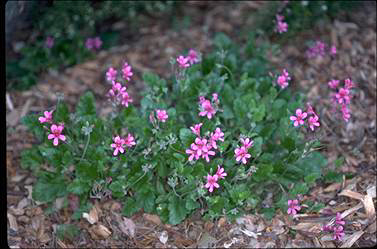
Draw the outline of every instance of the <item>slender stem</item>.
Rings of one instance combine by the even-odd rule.
[[[219,66],[226,69],[230,75],[232,79],[233,84],[235,84],[234,76],[233,75],[229,68],[224,65],[219,64]]]
[[[81,161],[84,157],[86,153],[90,139],[90,134],[89,132],[88,137],[84,150],[84,151],[80,160]]]
[[[147,172],[143,172],[145,173],[140,177],[133,183],[132,182],[131,186],[135,184],[145,176]],[[125,187],[128,188],[128,187],[129,186]]]
[[[168,146],[173,150],[177,152],[185,155],[185,153],[176,149],[171,145]]]
[[[176,192],[175,187],[172,187],[173,191],[174,191],[175,195],[181,199],[181,196]]]

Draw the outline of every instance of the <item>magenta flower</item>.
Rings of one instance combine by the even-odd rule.
[[[207,177],[207,185],[206,183],[205,188],[208,188],[209,192],[213,192],[213,188],[216,187],[214,188],[218,188],[220,187],[218,183],[217,184],[218,176],[216,175],[212,176],[208,174]]]
[[[100,37],[96,37],[92,40],[93,46],[95,49],[100,49],[101,45],[102,45],[102,41],[101,41]]]
[[[333,227],[332,226],[324,225],[321,230],[325,232],[333,230]]]
[[[111,66],[106,73],[107,80],[110,81],[115,81],[116,79],[117,72],[118,71],[114,70]]]
[[[48,135],[48,138],[49,140],[54,139],[53,141],[53,145],[56,146],[58,145],[59,139],[63,141],[67,140],[65,136],[61,134],[63,129],[64,129],[64,125],[58,125],[52,124],[51,128],[50,128],[52,133]]]
[[[335,223],[341,225],[345,225],[345,221],[342,220],[342,217],[340,213],[338,211],[336,215],[336,219]]]
[[[199,157],[198,152],[196,148],[197,148],[195,144],[193,142],[191,145],[191,149],[186,149],[186,153],[190,155],[188,160],[191,161],[194,159],[195,156],[196,161]]]
[[[129,133],[126,139],[124,139],[124,143],[127,147],[131,147],[135,145],[136,145],[134,137],[130,134]]]
[[[127,92],[123,92],[121,96],[122,97],[121,104],[122,105],[126,107],[128,107],[128,103],[132,103],[133,101],[133,100],[129,95]]]
[[[199,114],[199,116],[207,116],[208,119],[211,119],[212,117],[216,112],[216,111],[212,106],[210,101],[208,100],[204,100],[201,104],[201,110],[202,110]]]
[[[235,154],[236,160],[237,162],[242,161],[243,164],[246,164],[247,163],[247,159],[251,157],[251,156],[252,155],[248,154],[248,150],[243,146],[239,148],[236,148],[235,150]]]
[[[199,104],[201,104],[206,100],[204,96],[199,96]]]
[[[337,88],[339,84],[339,80],[332,80],[328,82],[329,87],[333,89],[336,89]]]
[[[44,112],[44,117],[39,117],[39,122],[42,123],[46,122],[48,123],[52,122],[52,116],[53,110],[49,112],[47,111]]]
[[[123,77],[125,79],[128,81],[130,81],[130,77],[133,75],[132,68],[127,62],[125,62],[122,69]]]
[[[319,119],[318,116],[314,115],[316,116],[313,116],[309,117],[308,124],[309,122],[309,126],[312,131],[314,131],[315,126],[319,127],[320,126],[320,122],[319,124],[318,119]]]
[[[337,53],[336,46],[334,45],[332,45],[330,49],[330,55],[335,55]]]
[[[192,65],[199,62],[199,59],[198,54],[195,50],[191,49],[190,49],[187,57],[185,58],[187,58],[189,63]]]
[[[294,200],[288,200],[288,208],[287,213],[290,214],[295,215],[301,208],[299,204],[298,205],[298,200],[296,199]]]
[[[197,151],[198,156],[200,156],[204,153],[202,152],[208,152],[209,147],[208,149],[207,144],[207,139],[203,139],[197,138],[195,139],[195,143],[194,147],[192,147],[194,150],[198,150]]]
[[[248,149],[253,146],[253,140],[252,140],[248,138],[245,139],[241,138],[241,140],[240,138],[241,142],[246,149]]]
[[[285,70],[287,69],[284,69],[282,75],[278,76],[277,82],[279,86],[283,89],[287,87],[288,85],[288,81],[291,79],[287,71]]]
[[[117,97],[122,94],[126,91],[126,87],[123,87],[120,83],[113,81],[112,82],[112,89],[109,90],[108,95],[111,97]]]
[[[343,226],[338,226],[333,228],[334,234],[334,235],[333,239],[336,240],[340,240],[344,237],[345,233],[343,231]]]
[[[307,116],[307,113],[306,112],[302,112],[302,110],[301,109],[297,109],[296,112],[296,116],[292,116],[291,115],[290,120],[294,121],[294,125],[295,127],[299,125],[303,125],[304,124],[304,120]]]
[[[313,46],[309,48],[307,52],[307,56],[310,58],[318,56],[324,56],[325,54],[325,43],[324,43],[320,41],[316,41],[316,42]]]
[[[200,129],[202,125],[202,123],[198,123],[200,124],[196,124],[192,127],[190,127],[190,128],[194,134],[196,134],[199,138],[200,136]]]
[[[346,103],[344,104],[348,104],[350,101],[349,91],[348,89],[340,88],[338,92],[335,96],[339,104]]]
[[[115,156],[117,156],[118,152],[123,153],[124,153],[124,149],[123,147],[125,143],[125,140],[121,138],[118,136],[113,138],[114,142],[115,143],[111,144],[111,147],[116,149],[114,151],[113,154]]]
[[[186,68],[190,66],[189,62],[188,64],[189,59],[181,55],[175,60],[177,61],[180,68]]]
[[[207,148],[206,150],[202,150],[202,158],[203,158],[208,162],[210,161],[209,156],[209,155],[214,156],[215,154],[215,152],[210,150],[212,148],[208,147]]]
[[[287,32],[288,26],[288,24],[287,23],[282,20],[284,20],[284,16],[278,15],[276,15],[277,24],[276,31],[279,33]]]
[[[167,118],[168,120],[168,115],[166,111],[164,110],[156,110],[157,118],[159,120],[162,122],[166,122]]]
[[[94,47],[93,43],[93,39],[91,38],[87,38],[87,39],[85,43],[87,49],[92,50]]]
[[[343,118],[347,123],[349,121],[351,114],[350,116],[350,111],[347,107],[347,106],[343,104],[341,109]]]
[[[307,104],[307,114],[310,114],[308,115],[312,114],[316,116],[318,116],[315,112],[313,108],[309,102]]]
[[[218,179],[224,179],[225,176],[227,176],[227,174],[224,169],[225,168],[221,168],[218,164],[218,168],[216,174],[218,177]]]
[[[54,45],[54,37],[50,36],[49,36],[46,38],[45,45],[47,48],[52,48]]]
[[[216,140],[224,141],[224,134],[221,130],[220,128],[216,128],[215,131],[215,135],[214,133]]]
[[[346,80],[345,78],[345,88],[349,90],[350,89],[354,87],[354,84],[351,79],[347,78]]]

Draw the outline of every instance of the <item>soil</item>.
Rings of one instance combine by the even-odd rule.
[[[55,203],[58,211],[48,215],[44,213],[46,205],[40,205],[31,198],[32,187],[36,180],[30,172],[20,168],[20,154],[23,149],[32,147],[36,140],[19,121],[21,117],[32,112],[40,112],[53,107],[56,103],[56,92],[64,93],[64,99],[72,111],[80,95],[89,90],[94,92],[97,102],[98,113],[104,115],[112,110],[104,96],[110,86],[105,80],[105,73],[109,66],[119,66],[125,60],[133,67],[134,75],[128,91],[138,105],[140,91],[143,87],[141,76],[143,72],[152,71],[167,79],[172,74],[168,60],[193,47],[205,55],[211,48],[215,32],[223,32],[237,40],[238,32],[243,25],[252,25],[254,14],[266,5],[264,1],[238,2],[191,2],[183,3],[181,15],[173,23],[170,17],[146,17],[137,34],[131,39],[125,39],[123,45],[98,53],[96,58],[59,72],[50,71],[40,76],[39,83],[26,92],[12,91],[6,93],[7,103],[7,149],[6,153],[7,191],[8,245],[12,248],[51,247],[151,247],[157,248],[177,247],[363,247],[376,245],[376,85],[376,19],[375,2],[368,3],[351,13],[342,13],[330,23],[319,22],[310,30],[299,33],[292,39],[282,44],[279,56],[268,56],[269,61],[282,69],[286,67],[293,77],[292,87],[305,92],[313,106],[320,108],[322,142],[327,147],[322,151],[328,159],[330,168],[334,168],[334,161],[340,156],[345,157],[345,163],[337,170],[354,173],[354,177],[332,184],[318,183],[303,199],[327,204],[321,211],[296,215],[294,219],[281,211],[270,221],[257,214],[247,215],[232,223],[222,217],[214,222],[204,221],[198,212],[177,226],[162,223],[157,216],[140,211],[128,219],[121,216],[122,203],[112,200],[93,201],[95,207],[89,215],[99,218],[93,226],[84,218],[77,221],[71,219],[72,207],[62,208],[60,199]],[[349,77],[357,84],[351,103],[351,119],[347,123],[332,113],[327,82],[333,78],[344,80]],[[320,221],[340,211],[346,222],[346,237],[339,243],[320,233]],[[337,55],[333,58],[308,59],[305,55],[308,40],[321,40],[337,46]],[[77,239],[61,239],[57,237],[56,227],[61,224],[72,224],[81,230]],[[277,38],[271,37],[272,43]]]

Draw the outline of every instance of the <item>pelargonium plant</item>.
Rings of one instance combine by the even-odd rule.
[[[33,199],[52,207],[56,199],[62,197],[69,202],[80,200],[73,214],[73,219],[78,219],[91,208],[90,198],[106,199],[113,198],[121,201],[123,215],[130,216],[142,208],[144,212],[158,214],[165,223],[177,224],[197,210],[203,210],[205,219],[214,219],[224,216],[233,219],[247,212],[259,212],[270,218],[278,209],[286,210],[288,199],[299,194],[304,194],[321,175],[322,168],[327,164],[326,159],[315,148],[320,145],[318,139],[306,140],[305,130],[296,128],[304,126],[313,133],[319,132],[320,116],[311,108],[305,109],[302,95],[293,92],[289,84],[288,67],[283,74],[277,86],[275,78],[268,75],[268,66],[252,67],[246,65],[264,65],[264,50],[249,50],[256,44],[251,39],[242,46],[235,44],[222,33],[214,38],[215,51],[202,57],[197,50],[190,49],[187,56],[179,55],[173,60],[172,75],[169,79],[163,79],[152,72],[144,73],[140,83],[133,79],[132,65],[125,62],[121,65],[110,65],[103,79],[112,85],[107,88],[108,105],[113,107],[113,111],[106,116],[99,116],[94,96],[90,91],[81,97],[75,110],[71,110],[60,96],[55,107],[41,113],[26,116],[22,121],[37,137],[40,143],[22,153],[22,166],[34,172],[38,180],[33,189]],[[133,84],[145,84],[139,104],[135,106],[134,97],[128,90]],[[293,199],[289,214],[300,210]],[[268,195],[274,205],[267,207],[263,204]],[[348,102],[347,98],[339,93],[338,102],[342,98],[342,105]]]

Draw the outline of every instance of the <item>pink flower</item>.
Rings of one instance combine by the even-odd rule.
[[[341,240],[342,238],[345,234],[343,231],[343,226],[338,226],[333,228],[334,234],[334,235],[333,239],[336,240]]]
[[[248,138],[245,139],[241,138],[241,140],[240,138],[241,142],[246,149],[248,149],[253,146],[253,140],[252,140]]]
[[[203,153],[204,152],[208,152],[207,141],[207,139],[203,139],[197,138],[195,139],[195,143],[194,147],[191,147],[195,150],[197,150],[198,157],[199,155],[200,157]]]
[[[168,117],[168,116],[167,112],[164,110],[156,110],[157,115],[157,119],[161,121],[162,122],[166,122],[166,121]]]
[[[212,106],[210,101],[208,100],[204,100],[201,104],[201,110],[202,110],[199,114],[199,116],[206,116],[206,114],[208,119],[209,119],[213,118],[212,117],[216,112],[216,111]]]
[[[324,225],[321,230],[325,232],[333,230],[333,227],[332,226]]]
[[[113,81],[112,82],[112,89],[109,90],[108,95],[111,97],[117,97],[122,94],[126,91],[126,87],[123,87],[120,83]]]
[[[345,225],[345,221],[343,221],[340,213],[338,211],[336,215],[336,219],[335,223],[341,225]]]
[[[202,125],[202,123],[198,123],[200,124],[196,124],[192,127],[190,127],[190,128],[194,134],[196,134],[199,138],[200,136],[200,129]]]
[[[332,80],[328,82],[329,87],[333,89],[336,89],[337,88],[339,84],[339,80]]]
[[[290,214],[295,215],[301,208],[298,203],[298,202],[297,198],[296,200],[288,200],[288,208],[287,213]]]
[[[195,144],[196,143],[192,143],[191,145],[191,149],[186,149],[186,153],[190,155],[188,160],[191,161],[194,159],[195,156],[196,161],[199,157],[198,152],[196,148],[197,148]]]
[[[347,107],[346,105],[342,105],[342,108],[341,108],[343,119],[347,122],[349,121],[351,114],[350,116],[350,111]]]
[[[288,25],[287,23],[282,20],[284,20],[284,16],[278,15],[276,15],[277,22],[277,26],[276,29],[278,33],[288,32],[287,31]]]
[[[206,100],[204,96],[199,96],[199,103],[201,104]]]
[[[106,73],[107,80],[110,81],[115,81],[116,79],[117,72],[118,71],[114,70],[111,66]]]
[[[350,101],[349,91],[348,89],[340,88],[338,92],[335,96],[339,104],[346,103],[344,104],[348,104]]]
[[[52,48],[54,45],[54,37],[50,36],[49,36],[46,38],[45,45],[47,48]]]
[[[313,126],[318,126],[316,127],[320,126],[320,122],[319,124],[318,119],[319,119],[318,116],[314,115],[316,116],[313,116],[309,117],[309,121],[308,121],[310,129],[311,129],[313,132],[315,127]]]
[[[324,56],[325,54],[325,43],[324,43],[320,41],[316,41],[316,42],[313,46],[308,49],[307,54],[309,58],[315,57],[318,56]]]
[[[208,188],[209,192],[213,192],[213,191],[214,186],[215,188],[219,188],[219,184],[217,183],[218,177],[217,175],[212,176],[208,174],[207,177],[207,185],[206,183],[205,188]]]
[[[208,162],[210,161],[209,156],[209,155],[214,156],[215,154],[215,152],[210,150],[212,148],[208,148],[208,146],[206,150],[202,150],[202,158],[206,159],[207,163]]]
[[[224,179],[225,176],[227,176],[227,174],[224,169],[225,168],[221,168],[218,164],[218,168],[216,174],[218,177],[218,179]]]
[[[191,49],[190,49],[187,57],[185,57],[189,60],[188,61],[191,65],[199,62],[199,59],[198,54],[195,50]]]
[[[288,86],[288,82],[291,78],[289,76],[288,72],[284,68],[282,75],[278,76],[277,82],[279,86],[283,89],[287,87]]]
[[[126,62],[125,62],[122,69],[123,74],[123,78],[127,80],[128,81],[130,81],[130,78],[133,74],[131,66]]]
[[[92,40],[93,44],[93,47],[97,49],[101,49],[100,48],[102,44],[102,42],[100,38],[100,37],[96,37]]]
[[[118,152],[123,153],[124,153],[124,149],[123,147],[125,143],[125,140],[120,138],[118,135],[117,137],[113,138],[114,142],[114,143],[110,145],[112,146],[110,147],[115,148],[113,155],[116,156],[117,156]]]
[[[316,116],[318,116],[315,112],[310,103],[308,101],[307,106],[307,114],[310,114],[308,115],[312,114]]]
[[[355,86],[351,79],[347,78],[346,80],[345,78],[345,87],[346,89],[350,89],[354,87]]]
[[[129,95],[127,92],[123,92],[121,96],[122,97],[121,104],[126,107],[128,107],[128,103],[132,103],[133,101],[133,100]]]
[[[48,138],[49,140],[54,139],[53,141],[53,145],[56,146],[58,145],[59,139],[63,141],[67,140],[65,136],[61,134],[63,129],[64,129],[64,125],[58,125],[52,124],[51,129],[51,131],[52,133],[48,135]]]
[[[135,145],[136,145],[134,137],[130,134],[129,133],[126,139],[124,139],[124,143],[127,147],[131,147]]]
[[[213,93],[212,96],[213,97],[212,100],[214,103],[219,104],[218,95],[217,93]]]
[[[213,148],[217,149],[217,145],[216,142],[217,140],[224,141],[223,136],[224,138],[224,133],[222,132],[220,128],[216,128],[215,132],[210,134],[210,138],[209,143]]]
[[[87,38],[86,42],[85,43],[87,49],[92,50],[93,48],[93,39],[91,38]]]
[[[39,121],[40,123],[49,122],[47,123],[52,122],[52,115],[53,111],[47,112],[49,111],[45,111],[44,113],[44,117],[39,117]]]
[[[304,120],[307,116],[307,113],[306,112],[302,112],[302,110],[301,109],[297,109],[296,112],[296,116],[292,116],[291,115],[290,120],[294,121],[294,125],[295,127],[299,125],[303,125],[304,124]]]
[[[247,163],[247,159],[251,157],[250,153],[249,155],[247,149],[243,146],[239,148],[236,148],[235,151],[236,160],[238,163],[241,159],[242,161],[242,163],[245,164]]]
[[[330,49],[330,55],[335,55],[337,53],[336,46],[334,45],[332,45]]]
[[[186,68],[190,66],[189,62],[188,64],[189,59],[181,55],[175,60],[177,61],[180,68]]]

